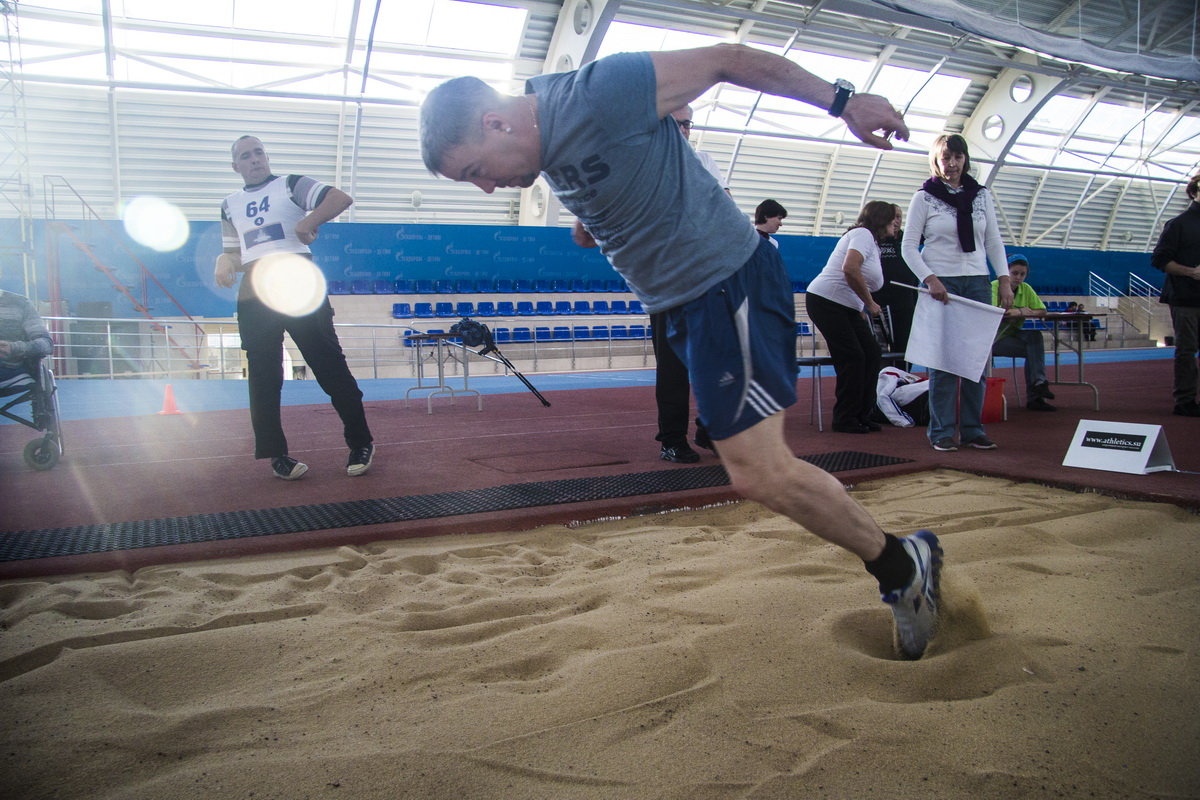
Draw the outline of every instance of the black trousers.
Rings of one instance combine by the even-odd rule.
[[[916,291],[888,283],[872,295],[878,304],[888,308],[892,322],[892,351],[905,353],[909,339],[918,295]]]
[[[833,412],[833,425],[838,426],[852,426],[867,420],[876,402],[876,388],[881,359],[881,350],[863,313],[809,292],[805,294],[808,314],[826,341],[836,371],[836,397]]]
[[[656,439],[665,447],[677,447],[686,444],[690,412],[690,381],[686,367],[668,343],[665,317],[663,313],[650,314],[651,335],[656,362],[655,393],[658,416],[658,432]],[[696,422],[697,435],[703,438],[701,432],[705,429],[698,418]]]
[[[238,300],[237,313],[243,349],[247,358],[251,421],[255,437],[255,457],[260,459],[288,455],[288,447],[281,423],[280,402],[283,377],[283,334],[290,334],[321,387],[329,397],[343,424],[345,441],[351,449],[372,443],[362,403],[362,393],[349,369],[333,325],[334,312],[327,298],[316,311],[304,316],[295,317],[274,311],[255,298]]]

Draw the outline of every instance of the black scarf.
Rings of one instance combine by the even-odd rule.
[[[961,178],[961,191],[951,192],[942,180],[936,176],[928,179],[922,186],[922,190],[947,204],[956,210],[957,220],[957,230],[960,246],[964,253],[974,252],[976,248],[973,228],[972,209],[975,197],[984,187],[968,174],[963,174]]]

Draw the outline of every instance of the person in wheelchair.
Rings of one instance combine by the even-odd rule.
[[[30,443],[25,450],[25,461],[36,469],[49,469],[56,463],[61,452],[59,440],[57,406],[53,396],[53,376],[42,360],[52,352],[53,340],[36,308],[25,296],[0,290],[0,396],[10,398],[0,409],[0,415],[47,433],[45,437]],[[27,401],[32,404],[32,419],[28,420],[10,412],[11,408]]]
[[[30,363],[50,354],[53,347],[53,341],[42,319],[30,301],[22,295],[0,290],[0,389],[32,385],[35,381],[30,369]]]

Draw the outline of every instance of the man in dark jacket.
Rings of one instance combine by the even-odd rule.
[[[1200,418],[1200,407],[1197,403],[1198,362],[1197,355],[1200,344],[1200,195],[1200,172],[1187,182],[1186,192],[1191,202],[1184,212],[1166,223],[1151,256],[1152,264],[1167,274],[1159,302],[1169,305],[1174,329],[1174,414]]]

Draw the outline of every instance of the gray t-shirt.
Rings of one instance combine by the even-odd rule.
[[[751,256],[760,242],[756,231],[695,154],[671,117],[658,119],[656,108],[656,81],[652,61],[645,52],[609,56],[573,72],[536,77],[527,81],[527,91],[537,94],[543,173],[565,207],[581,220],[609,260],[652,314],[694,299],[738,270]]]

